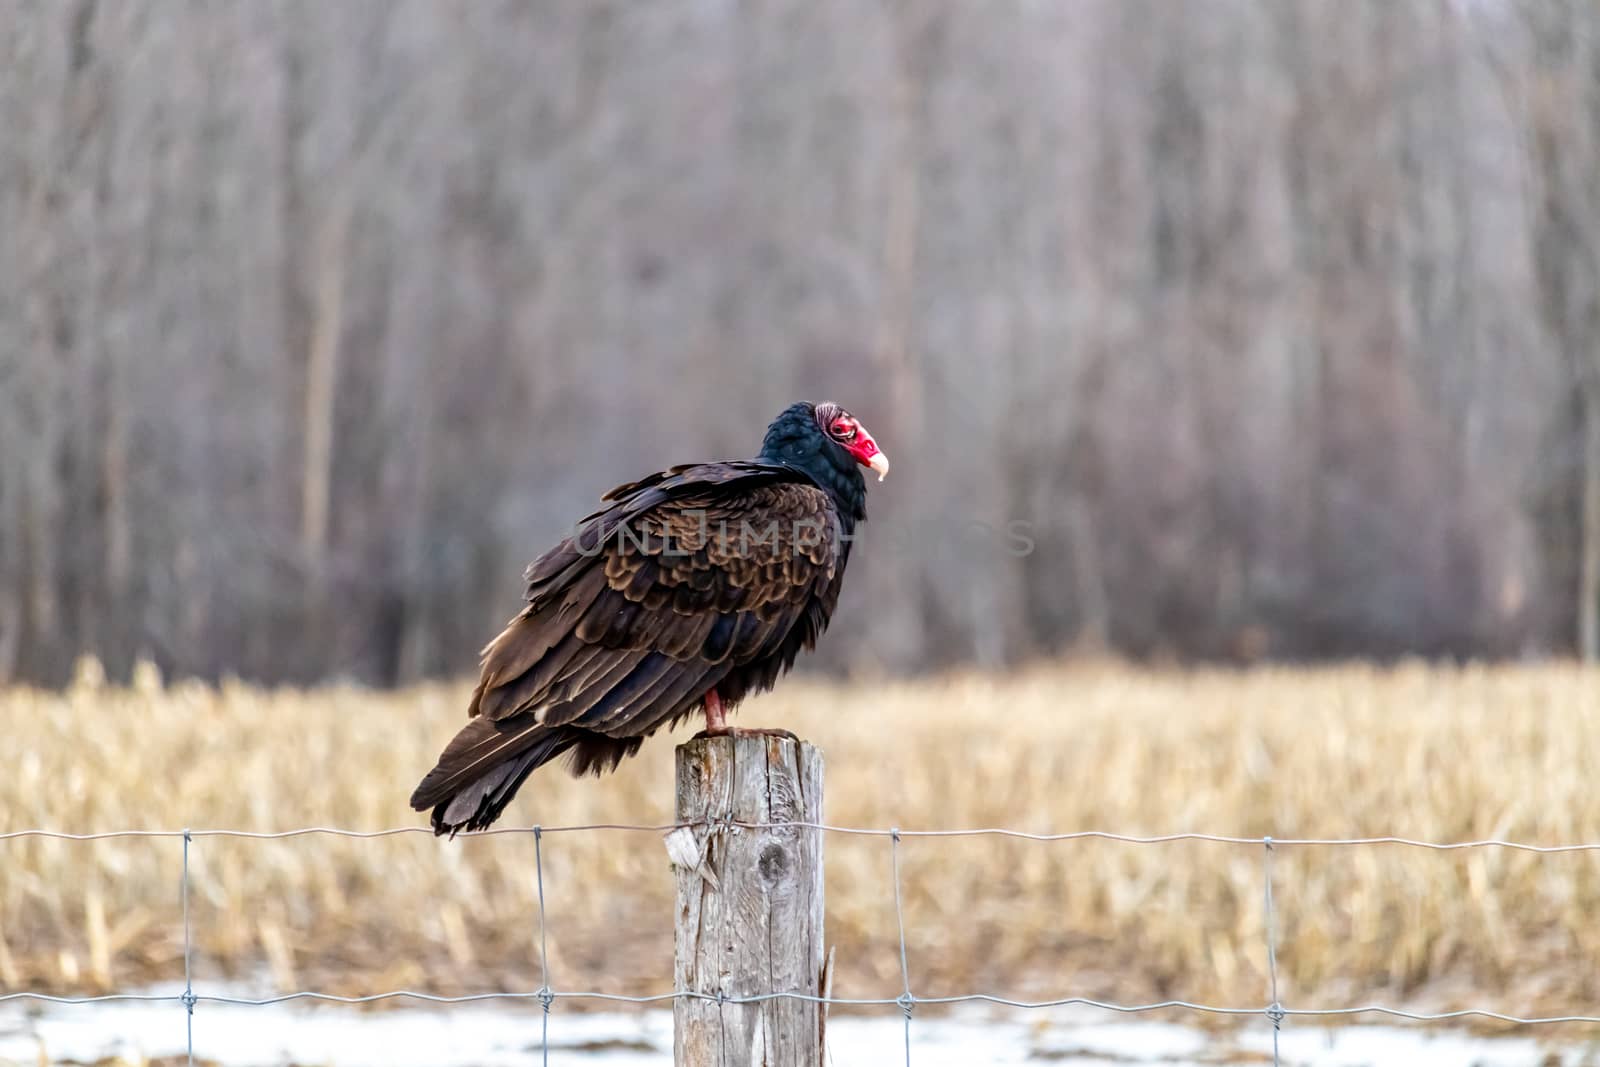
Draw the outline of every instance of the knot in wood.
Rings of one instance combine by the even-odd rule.
[[[758,862],[758,868],[762,877],[769,885],[783,880],[788,876],[790,868],[790,857],[782,844],[774,842],[766,845],[761,851]]]

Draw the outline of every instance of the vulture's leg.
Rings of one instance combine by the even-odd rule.
[[[704,708],[706,720],[706,729],[696,736],[773,736],[782,737],[798,743],[799,738],[790,731],[778,729],[735,728],[728,725],[719,695],[713,689],[707,693],[704,699]]]
[[[704,697],[704,710],[706,722],[705,734],[709,736],[723,735],[729,732],[720,698],[715,689],[711,689]]]

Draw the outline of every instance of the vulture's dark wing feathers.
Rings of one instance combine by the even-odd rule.
[[[771,685],[821,633],[835,605],[848,552],[832,499],[799,471],[757,462],[727,462],[673,468],[609,491],[607,507],[582,521],[574,534],[532,563],[525,572],[527,605],[483,651],[481,679],[472,697],[468,722],[411,797],[414,808],[433,808],[433,827],[440,833],[488,826],[535,767],[568,753],[575,773],[606,770],[635,751],[644,737],[696,710],[713,686],[726,704]]]

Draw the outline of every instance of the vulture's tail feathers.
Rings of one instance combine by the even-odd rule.
[[[432,809],[431,823],[437,836],[484,829],[493,824],[532,771],[586,740],[589,732],[569,727],[548,728],[525,719],[521,721],[478,718],[471,720],[446,747],[437,764],[415,789],[410,801],[414,810]]]

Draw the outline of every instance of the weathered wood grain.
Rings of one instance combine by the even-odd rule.
[[[672,851],[677,885],[675,988],[731,998],[790,992],[819,996],[825,957],[822,846],[821,832],[810,828],[741,829],[716,823],[822,822],[823,760],[816,748],[783,737],[721,737],[693,739],[677,748],[677,821],[714,824],[694,827],[695,850],[680,837]],[[675,1064],[679,1067],[816,1067],[822,1063],[820,1006],[814,1002],[783,997],[743,1004],[684,997],[675,1002]]]

